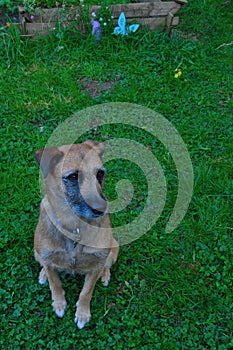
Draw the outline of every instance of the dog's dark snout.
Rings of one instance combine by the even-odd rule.
[[[94,214],[100,216],[104,214],[106,212],[107,208],[107,202],[103,199],[102,198],[97,200],[92,201],[91,205],[91,209]]]
[[[95,215],[99,215],[97,216],[103,215],[103,211],[95,210],[97,209],[92,209],[92,210]]]

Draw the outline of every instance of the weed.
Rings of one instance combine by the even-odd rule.
[[[8,67],[10,67],[13,61],[15,63],[19,61],[24,55],[24,50],[26,46],[26,42],[22,39],[20,35],[20,31],[18,25],[13,23],[8,22],[5,27],[0,27],[0,48],[1,54],[0,59],[4,60]]]

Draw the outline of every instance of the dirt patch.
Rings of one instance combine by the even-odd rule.
[[[78,81],[78,82],[81,86],[81,89],[87,93],[90,97],[94,98],[106,92],[109,92],[113,90],[118,80],[120,80],[118,77],[115,81],[108,80],[110,81],[101,82],[84,77],[81,77]]]

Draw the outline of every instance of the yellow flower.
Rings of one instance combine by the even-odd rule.
[[[176,72],[174,76],[174,78],[177,78],[181,76],[182,74],[182,72],[180,68],[176,68],[175,71]]]
[[[8,21],[6,24],[6,27],[10,27],[11,25]]]

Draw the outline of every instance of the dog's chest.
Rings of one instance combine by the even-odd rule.
[[[49,255],[50,264],[59,269],[72,274],[79,273],[83,274],[103,268],[108,254],[108,249],[95,250],[89,247],[84,246],[79,244],[75,244],[73,241],[67,240],[64,247],[60,250],[54,251]]]

